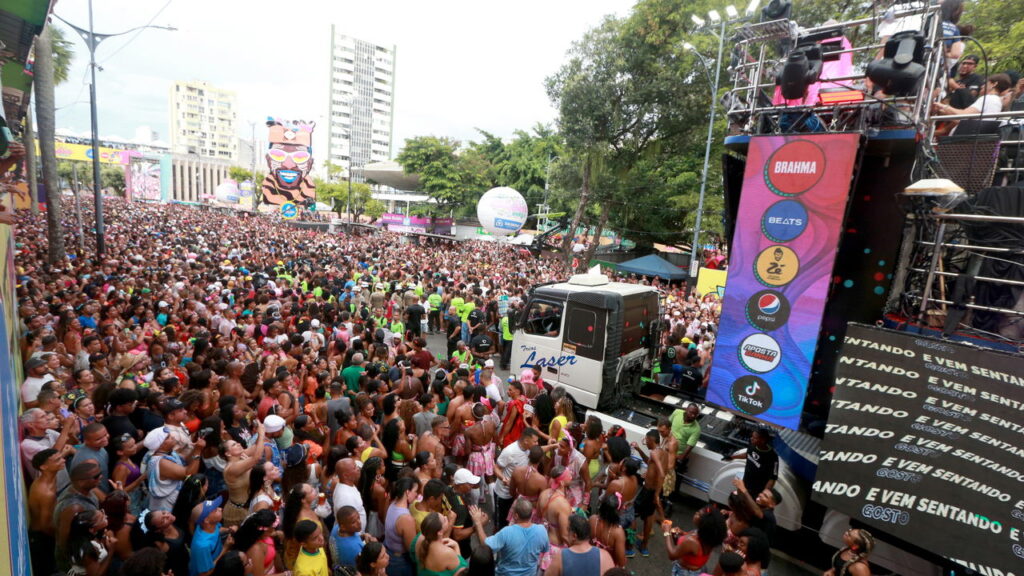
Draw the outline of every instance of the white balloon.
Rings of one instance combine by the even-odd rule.
[[[222,203],[231,204],[235,204],[239,203],[240,196],[237,184],[233,179],[225,179],[215,190],[215,199]]]
[[[477,217],[482,227],[490,233],[497,236],[504,236],[517,233],[525,223],[528,215],[528,206],[522,195],[514,189],[509,187],[497,187],[489,190],[480,198],[477,207]]]

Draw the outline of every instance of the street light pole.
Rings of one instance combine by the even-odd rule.
[[[105,229],[103,215],[103,207],[98,130],[98,120],[96,86],[96,68],[95,51],[99,44],[104,40],[111,37],[123,35],[140,29],[151,28],[173,31],[177,29],[171,26],[148,25],[135,27],[118,33],[110,34],[98,34],[93,31],[93,5],[92,0],[88,0],[88,29],[82,29],[57,16],[63,22],[81,36],[85,42],[89,51],[90,83],[90,107],[93,184],[95,219],[96,245],[97,257],[102,257],[105,251]]]
[[[103,214],[103,206],[98,131],[98,122],[96,84],[96,73],[95,50],[99,42],[93,28],[93,2],[88,0],[89,37],[88,42],[90,57],[90,103],[91,135],[94,193],[94,202],[96,245],[97,258],[102,258],[105,251],[105,230]]]
[[[712,87],[709,121],[705,149],[705,154],[694,231],[691,249],[690,278],[696,278],[700,268],[699,249],[699,239],[701,228],[704,202],[707,184],[711,150],[714,131],[714,124],[717,106],[717,96],[719,84],[726,25],[726,20],[718,18],[721,22],[720,32],[718,36],[719,43],[714,80]],[[717,12],[711,12],[717,16]]]
[[[728,18],[722,18],[716,10],[709,11],[708,16],[713,24],[720,24],[720,28],[717,34],[712,30],[712,34],[716,34],[718,41],[718,48],[715,73],[712,88],[707,137],[696,219],[691,250],[690,277],[695,278],[699,272],[700,262],[698,257],[699,251],[699,244],[704,202],[707,185],[712,141],[713,139],[721,66],[723,56],[726,25],[752,18],[756,11],[760,0],[751,0],[745,12],[745,17],[741,18],[733,5],[726,6],[725,10]],[[683,47],[694,52],[700,60],[710,81],[710,72],[705,58],[688,41]],[[703,27],[705,23],[704,19],[692,14],[691,18],[698,27]]]

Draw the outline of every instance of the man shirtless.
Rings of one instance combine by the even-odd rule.
[[[251,396],[243,387],[240,378],[244,370],[244,364],[237,361],[232,361],[227,365],[225,376],[219,383],[220,393],[221,397],[228,396],[234,396],[241,404],[246,404]]]
[[[510,483],[510,491],[514,500],[521,496],[534,504],[534,523],[540,522],[539,511],[536,505],[540,495],[547,487],[547,480],[539,468],[544,459],[544,449],[539,446],[533,446],[529,452],[529,460],[527,465],[515,468],[512,472]]]
[[[65,452],[49,448],[37,452],[32,459],[32,465],[41,474],[32,482],[29,492],[29,532],[30,554],[33,566],[33,572],[37,574],[52,574],[56,568],[53,556],[55,545],[55,526],[53,520],[53,511],[56,505],[57,485],[56,477],[59,471],[63,469]]]
[[[456,409],[452,423],[452,455],[461,466],[467,461],[469,453],[466,444],[464,432],[467,422],[471,425],[475,421],[473,417],[473,407],[481,400],[484,388],[478,386],[468,385],[465,389],[463,395],[464,402]]]
[[[666,460],[664,464],[665,478],[662,485],[661,497],[659,501],[659,517],[664,518],[671,516],[671,503],[666,504],[667,499],[671,497],[676,485],[676,474],[674,457],[678,452],[678,441],[672,433],[671,422],[667,417],[658,419],[657,429],[660,437],[659,447],[666,454]]]
[[[444,464],[446,451],[445,444],[448,440],[449,434],[451,428],[448,419],[444,416],[436,415],[431,421],[431,430],[420,436],[418,440],[417,447],[418,451],[427,451],[433,453],[439,465]]]
[[[649,430],[645,437],[645,446],[651,451],[649,456],[634,443],[634,447],[648,466],[645,477],[637,495],[635,506],[637,519],[643,519],[643,530],[641,534],[640,550],[641,556],[650,556],[647,545],[652,528],[655,515],[660,508],[660,494],[662,490],[664,479],[664,471],[667,465],[667,453],[659,447],[660,435],[657,430]]]

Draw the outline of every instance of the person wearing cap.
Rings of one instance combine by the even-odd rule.
[[[113,390],[108,398],[108,414],[102,421],[112,438],[127,435],[138,441],[142,440],[143,436],[129,417],[134,411],[139,398],[136,389],[124,388],[118,388]]]
[[[190,458],[193,454],[194,448],[190,433],[185,423],[189,416],[186,406],[177,398],[171,397],[164,400],[159,406],[164,419],[163,429],[169,433],[175,440],[174,451],[183,458]]]
[[[152,430],[142,443],[151,452],[148,465],[149,510],[172,511],[183,482],[188,476],[198,472],[201,459],[201,453],[205,445],[205,438],[199,438],[195,444],[195,453],[183,458],[175,449],[179,442],[168,425]]]
[[[456,513],[452,525],[451,538],[458,543],[463,557],[468,557],[472,554],[471,540],[475,525],[485,525],[489,519],[485,513],[481,513],[479,521],[475,520],[470,513],[470,507],[467,501],[467,495],[480,484],[482,479],[465,468],[458,468],[451,478],[451,484],[446,491],[444,499],[447,508]]]
[[[267,416],[263,422],[263,427],[265,440],[263,443],[263,459],[270,461],[284,473],[285,465],[281,447],[276,440],[284,435],[286,427],[286,421],[281,417],[273,414]]]
[[[25,364],[25,371],[27,375],[21,386],[21,397],[24,409],[34,408],[38,406],[37,396],[41,390],[43,385],[55,379],[50,372],[47,359],[42,357],[32,357]]]
[[[225,552],[225,546],[221,539],[222,528],[221,523],[223,498],[219,496],[215,499],[204,501],[196,523],[196,529],[191,541],[190,550],[189,572],[190,576],[208,576],[212,574],[217,562]]]
[[[488,333],[485,325],[481,324],[476,326],[469,346],[476,365],[481,366],[495,354],[496,350],[495,343]],[[491,365],[493,369],[493,361]]]
[[[486,397],[492,402],[495,412],[503,412],[502,407],[506,398],[501,389],[501,379],[495,373],[495,361],[489,358],[483,362],[483,367],[479,369],[475,375],[478,385],[485,387],[486,393]]]

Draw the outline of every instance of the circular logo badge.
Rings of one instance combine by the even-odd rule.
[[[298,215],[298,209],[295,203],[291,202],[286,202],[282,204],[280,209],[282,218],[292,220],[290,219],[295,219]]]
[[[777,341],[769,335],[761,333],[756,333],[749,336],[742,341],[738,349],[739,359],[742,365],[752,372],[761,373],[766,373],[777,367],[781,360],[781,350]]]
[[[732,403],[736,409],[750,415],[757,415],[766,411],[771,407],[773,396],[771,389],[766,381],[758,376],[746,375],[733,382],[730,392]]]
[[[818,183],[824,174],[826,166],[825,154],[817,144],[806,140],[796,140],[785,144],[773,153],[765,165],[764,172],[765,182],[774,193],[784,196],[794,196],[804,193]]]
[[[747,321],[755,328],[767,332],[776,330],[788,321],[791,309],[790,304],[782,293],[772,290],[763,290],[754,294],[748,301],[745,309]]]
[[[800,236],[806,228],[808,220],[808,214],[806,208],[799,202],[795,200],[781,200],[768,208],[763,215],[761,225],[762,231],[766,237],[775,242],[788,242]]]
[[[754,270],[756,278],[764,285],[775,287],[786,285],[794,279],[799,271],[799,258],[791,248],[779,245],[775,245],[767,248],[759,254],[754,263]]]

